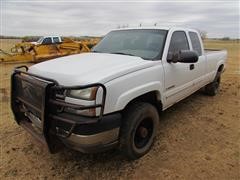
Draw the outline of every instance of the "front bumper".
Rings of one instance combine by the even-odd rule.
[[[70,136],[66,137],[64,136],[69,133],[68,130],[65,130],[68,125],[62,122],[58,124],[57,125],[57,129],[59,136],[60,134],[59,139],[68,147],[72,149],[86,153],[89,153],[100,152],[113,147],[117,145],[118,143],[120,124],[121,126],[121,114],[119,113],[116,113],[108,115],[104,115],[100,121],[96,123],[84,124],[80,124],[76,125]],[[87,121],[85,117],[80,117],[79,115],[79,119],[84,119],[84,121]],[[92,118],[87,118],[88,119],[93,121],[96,119]]]
[[[106,89],[104,85],[98,83],[81,86],[71,86],[73,87],[60,86],[56,81],[49,79],[27,72],[28,68],[26,66],[22,66],[15,69],[12,75],[11,82],[11,106],[16,122],[23,127],[41,142],[47,146],[51,153],[59,151],[62,144],[82,152],[89,153],[101,151],[107,148],[109,148],[117,144],[121,122],[121,114],[117,113],[108,115],[103,115],[106,96]],[[102,99],[101,103],[88,106],[82,106],[65,102],[63,92],[67,90],[88,88],[96,86],[103,89]],[[65,112],[65,108],[70,108],[78,110],[83,110],[95,108],[100,108],[100,113],[99,117],[87,117]],[[25,71],[21,70],[25,67]]]
[[[115,128],[110,130],[95,134],[91,135],[81,135],[73,133],[72,134],[69,138],[65,139],[62,140],[63,143],[68,147],[84,153],[91,153],[100,152],[114,147],[118,145],[119,128]]]

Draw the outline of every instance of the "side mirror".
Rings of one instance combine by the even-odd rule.
[[[198,54],[194,51],[186,50],[182,50],[177,53],[169,53],[167,57],[167,62],[172,63],[170,62],[175,63],[179,62],[182,63],[196,63],[198,60]]]

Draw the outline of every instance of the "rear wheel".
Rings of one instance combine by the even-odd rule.
[[[214,96],[219,92],[221,77],[221,72],[218,72],[213,82],[212,82],[205,86],[205,92],[207,95]]]
[[[158,113],[156,109],[153,105],[146,103],[138,102],[128,107],[124,115],[124,121],[121,128],[120,137],[120,148],[121,150],[128,158],[133,160],[138,158],[144,155],[150,150],[155,138],[159,122],[159,118]]]

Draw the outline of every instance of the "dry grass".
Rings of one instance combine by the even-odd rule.
[[[7,52],[10,52],[10,49],[16,44],[21,42],[21,39],[0,39],[0,49],[1,49]]]

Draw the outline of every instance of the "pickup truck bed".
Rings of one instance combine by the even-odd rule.
[[[205,53],[205,55],[206,55],[214,53],[222,52],[226,52],[226,50],[224,49],[204,49]]]

